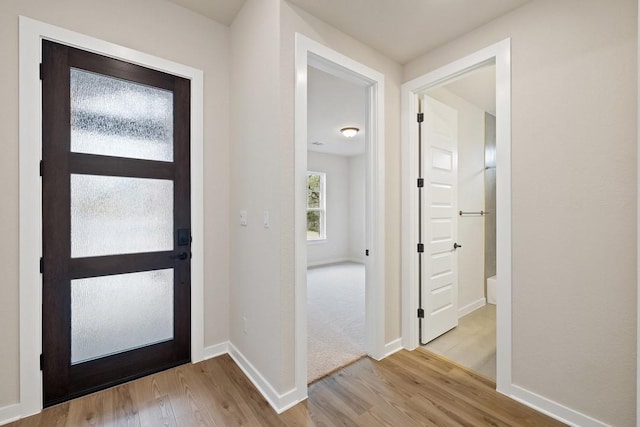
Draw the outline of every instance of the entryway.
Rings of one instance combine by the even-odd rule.
[[[43,256],[40,263],[43,276],[43,342],[42,363],[45,407],[50,405],[190,361],[191,231],[190,193],[190,80],[45,40],[42,47],[43,133],[41,173],[43,194]]]
[[[384,357],[384,267],[385,261],[384,238],[384,140],[382,131],[384,120],[384,76],[379,73],[316,42],[296,33],[296,81],[295,124],[295,183],[296,187],[295,216],[296,220],[295,231],[296,261],[295,265],[296,297],[296,348],[295,352],[296,370],[295,381],[299,399],[306,397],[308,374],[307,370],[308,338],[307,285],[308,189],[308,173],[307,144],[314,142],[308,140],[308,80],[309,66],[362,87],[366,102],[365,124],[362,128],[365,140],[364,169],[364,245],[361,249],[366,272],[365,287],[365,350],[368,356],[378,359]],[[354,127],[346,123],[335,132],[344,127]]]
[[[365,183],[366,156],[368,133],[366,126],[367,107],[366,84],[349,81],[308,65],[307,86],[307,115],[308,131],[307,154],[307,267],[308,349],[308,379],[310,383],[366,355],[365,344],[366,232]]]
[[[425,316],[421,326],[422,346],[468,368],[482,370],[485,375],[495,379],[496,340],[495,335],[495,288],[491,285],[496,275],[495,125],[496,119],[495,64],[491,63],[459,76],[455,80],[430,89],[422,99],[423,119],[422,146],[426,197],[422,197],[425,252],[422,256],[424,264],[422,279]]]
[[[431,341],[431,348],[462,364],[473,364],[477,370],[495,359],[498,391],[511,384],[511,249],[510,176],[510,40],[505,40],[461,59],[403,85],[404,156],[403,163],[403,266],[403,345],[410,350]],[[467,135],[462,139],[475,144],[466,156],[462,167],[458,133],[469,131],[468,123],[459,127],[459,114],[472,103],[451,91],[459,89],[467,76],[482,74],[484,68],[495,78],[495,118],[496,140],[490,156],[485,155],[485,112],[479,109],[472,120],[480,131],[471,139]],[[482,309],[490,298],[485,285],[490,277],[497,282],[495,339],[490,325],[471,324],[475,315],[485,321],[492,318],[492,307]],[[487,338],[468,347],[466,353],[477,351],[483,361],[455,360],[455,348],[464,349],[464,337],[483,335]],[[495,209],[485,201],[483,188],[487,174],[495,177]],[[484,226],[494,220],[496,238],[492,247],[486,244],[485,233],[492,233]],[[447,331],[457,327],[461,330],[448,337]],[[465,325],[457,326],[463,318]],[[480,86],[476,91],[487,90]]]

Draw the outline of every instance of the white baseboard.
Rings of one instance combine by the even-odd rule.
[[[21,411],[20,404],[12,404],[4,407],[0,407],[0,426],[19,420],[21,417]]]
[[[458,318],[459,318],[463,317],[480,308],[486,305],[486,298],[483,297],[465,306],[458,309]]]
[[[276,412],[279,414],[294,406],[305,398],[299,398],[299,391],[295,388],[283,394],[279,394],[254,366],[252,365],[232,343],[228,343],[229,354],[235,362]]]
[[[210,346],[204,348],[203,355],[203,360],[210,359],[221,355],[229,353],[229,346],[230,344],[228,340],[224,342]]]
[[[540,412],[571,426],[588,427],[606,427],[608,424],[595,419],[535,393],[516,385],[511,384],[511,390],[510,397]]]
[[[403,349],[402,344],[402,340],[403,339],[399,338],[397,339],[386,344],[385,343],[384,352],[384,356],[385,358]]]
[[[334,264],[342,263],[347,262],[351,262],[351,258],[335,258],[337,259],[332,259],[313,261],[308,261],[307,263],[307,267],[316,267]]]

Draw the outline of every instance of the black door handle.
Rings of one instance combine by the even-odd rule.
[[[456,243],[458,242],[454,243],[453,248],[455,251],[457,248],[461,248],[463,246]]]
[[[188,258],[188,254],[185,252],[183,252],[178,255],[176,255],[170,256],[170,259],[186,260]]]

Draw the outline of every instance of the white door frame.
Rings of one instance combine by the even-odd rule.
[[[25,17],[19,17],[19,191],[19,243],[20,369],[20,400],[13,414],[14,419],[41,412],[43,405],[42,397],[43,387],[39,359],[42,349],[42,278],[38,266],[42,251],[42,188],[39,174],[42,146],[41,82],[39,78],[39,65],[41,61],[42,40],[46,39],[186,78],[191,81],[191,223],[194,239],[192,244],[191,279],[191,357],[193,363],[203,360],[204,352],[204,255],[203,244],[204,228],[203,193],[203,72],[199,70]]]
[[[511,239],[511,61],[510,57],[511,39],[506,39],[403,84],[401,89],[402,101],[402,253],[402,337],[404,349],[414,349],[419,345],[417,310],[418,306],[417,271],[417,210],[418,202],[416,185],[417,173],[417,128],[416,117],[418,96],[428,89],[460,76],[467,72],[494,61],[496,66],[496,135],[497,273],[497,390],[504,394],[511,395],[512,336],[511,289],[512,284]]]
[[[384,318],[385,236],[384,231],[385,217],[384,194],[384,75],[302,35],[295,33],[295,222],[295,382],[299,400],[307,397],[307,266],[306,213],[307,148],[307,66],[311,65],[329,73],[351,81],[368,84],[368,105],[366,131],[366,180],[368,184],[366,192],[366,206],[372,207],[366,211],[366,228],[367,244],[370,254],[366,261],[366,317],[365,321],[366,337],[365,349],[368,355],[376,359],[384,358]]]

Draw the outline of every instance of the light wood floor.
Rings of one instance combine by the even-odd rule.
[[[496,306],[491,303],[486,305],[459,319],[458,326],[422,347],[450,360],[495,380],[496,376]]]
[[[401,351],[380,362],[365,358],[313,384],[309,390],[309,399],[280,415],[274,412],[230,358],[226,355],[193,365],[182,366],[47,409],[41,413],[12,424],[12,426],[303,426],[506,426],[558,426],[562,424],[497,393],[491,381],[450,363],[435,354],[419,349],[412,352]]]

